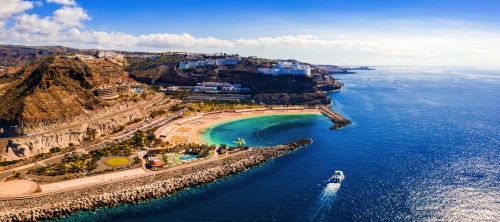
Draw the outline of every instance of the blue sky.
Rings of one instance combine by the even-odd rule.
[[[253,55],[270,58],[295,59],[320,64],[359,65],[500,65],[500,1],[466,1],[462,0],[376,1],[259,1],[131,1],[49,0],[37,1],[15,0],[0,0],[0,44],[52,45],[62,45],[80,48],[116,49],[138,51],[157,51],[180,50],[199,52],[219,52],[238,53],[245,56]]]

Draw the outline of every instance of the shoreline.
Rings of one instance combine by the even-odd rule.
[[[319,108],[304,109],[303,107],[298,108],[294,107],[293,108],[265,109],[257,109],[243,110],[220,112],[204,114],[195,116],[191,116],[185,119],[185,121],[174,122],[167,126],[155,132],[155,135],[165,141],[169,141],[173,144],[187,143],[206,144],[215,144],[210,139],[203,136],[207,130],[210,130],[220,125],[244,119],[248,119],[268,116],[285,115],[321,115],[323,114]]]

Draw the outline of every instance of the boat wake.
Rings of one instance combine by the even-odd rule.
[[[328,213],[335,202],[337,198],[337,194],[340,188],[340,183],[329,183],[323,190],[322,192],[310,209],[310,215],[311,213],[310,221],[322,221],[326,214]],[[315,219],[318,217],[319,215],[319,219]]]

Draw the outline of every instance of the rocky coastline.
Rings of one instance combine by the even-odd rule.
[[[292,142],[265,148],[253,148],[248,151],[241,151],[224,158],[213,161],[209,161],[178,169],[152,173],[148,175],[117,182],[101,184],[69,190],[52,193],[34,195],[29,197],[0,199],[0,221],[34,221],[57,218],[77,212],[105,207],[111,207],[126,203],[137,203],[142,201],[170,195],[189,187],[194,187],[220,179],[243,171],[262,164],[269,160],[280,156],[312,143],[312,139],[306,138]]]

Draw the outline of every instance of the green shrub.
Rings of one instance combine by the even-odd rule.
[[[54,147],[50,149],[50,152],[53,153],[60,152],[62,149],[59,147]]]

